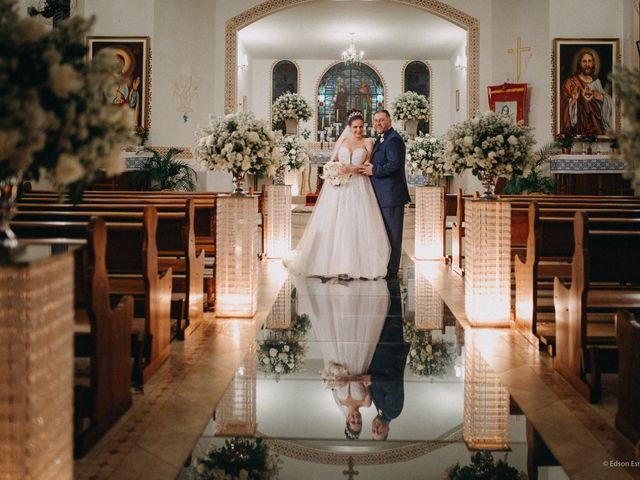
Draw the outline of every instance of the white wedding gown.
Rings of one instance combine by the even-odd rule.
[[[306,313],[309,317],[315,337],[320,347],[325,367],[330,361],[343,365],[351,375],[366,374],[378,343],[389,307],[390,299],[386,283],[382,281],[371,282],[357,280],[337,283],[325,282],[317,278],[294,278],[298,301],[298,312],[302,314]],[[365,397],[366,391],[362,383],[353,381],[333,391],[334,399],[346,416],[346,407],[339,404],[349,395],[356,400],[361,400]]]
[[[362,278],[373,279],[385,276],[390,254],[390,246],[377,200],[369,177],[357,174],[353,174],[347,183],[337,187],[325,182],[303,235],[296,248],[284,262],[292,273],[300,275],[333,277],[343,275],[353,278]],[[343,164],[362,165],[368,154],[364,147],[356,148],[353,153],[343,145],[338,151],[338,160]]]

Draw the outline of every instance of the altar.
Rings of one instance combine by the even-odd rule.
[[[633,191],[628,180],[623,178],[624,168],[624,163],[622,159],[606,154],[554,155],[549,158],[550,173],[554,175],[557,193],[571,195],[632,195]]]

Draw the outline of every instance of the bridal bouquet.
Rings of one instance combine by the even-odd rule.
[[[429,177],[441,176],[445,173],[444,164],[441,159],[441,153],[443,145],[441,140],[434,136],[428,134],[423,136],[419,136],[409,143],[409,145],[406,156],[406,164],[413,173],[421,173]]]
[[[397,96],[392,104],[393,118],[397,120],[415,120],[428,119],[430,112],[430,106],[426,96],[417,93],[412,91],[408,91],[400,94]]]
[[[444,168],[449,171],[459,172],[470,167],[474,175],[482,180],[483,175],[502,176],[509,179],[514,173],[526,177],[531,173],[532,166],[531,155],[531,147],[536,143],[530,129],[518,127],[511,116],[498,114],[494,112],[480,114],[470,120],[464,121],[452,126],[446,135],[443,156]]]
[[[69,189],[75,198],[79,197],[85,185],[93,179],[97,171],[102,169],[109,177],[125,169],[120,149],[133,139],[126,109],[112,105],[103,93],[115,87],[113,73],[116,66],[116,58],[112,50],[105,49],[88,62],[86,56],[86,36],[94,22],[77,17],[71,18],[52,30],[47,30],[40,20],[33,18],[21,18],[16,8],[17,0],[0,0],[0,44],[2,48],[0,63],[0,181],[13,176],[37,180],[43,175],[61,189]]]
[[[279,149],[282,159],[283,165],[289,171],[302,169],[309,162],[309,158],[307,146],[301,137],[289,135],[283,135],[278,140]]]
[[[210,116],[208,126],[200,128],[197,133],[197,143],[194,149],[194,157],[200,164],[202,168],[209,170],[220,170],[232,172],[246,172],[261,177],[274,175],[281,162],[280,150],[277,144],[275,133],[271,130],[265,121],[256,118],[252,112],[239,112],[220,117]]]
[[[339,162],[335,161],[331,161],[324,164],[323,168],[323,172],[321,178],[325,180],[332,185],[337,187],[343,185],[347,183],[351,177],[352,173],[341,173],[340,170],[343,165]]]
[[[313,112],[311,107],[305,98],[297,93],[286,92],[275,100],[272,106],[272,115],[274,121],[283,121],[287,118],[292,118],[298,120],[307,120],[312,116]]]
[[[350,374],[345,367],[341,364],[330,361],[320,373],[325,387],[332,390],[336,389],[339,385],[341,379],[346,377]]]
[[[232,439],[226,440],[224,446],[218,447],[212,444],[203,457],[198,457],[191,468],[192,478],[200,480],[276,480],[280,477],[278,465],[280,461],[278,455],[270,452],[268,445],[259,437],[255,439],[233,437]]]
[[[278,381],[281,375],[289,374],[299,370],[304,366],[304,359],[306,351],[306,342],[302,340],[295,334],[290,335],[285,332],[282,336],[274,331],[271,331],[266,339],[258,342],[258,368],[265,373],[274,375],[276,381]]]

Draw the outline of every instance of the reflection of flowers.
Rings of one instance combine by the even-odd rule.
[[[341,364],[330,361],[320,373],[325,387],[334,390],[338,385],[339,379],[347,377],[349,373],[345,367]]]
[[[310,322],[307,315],[299,315],[295,314],[292,319],[292,323],[290,328],[285,330],[271,330],[265,340],[258,342],[258,368],[266,374],[270,374],[275,376],[277,382],[281,375],[289,374],[299,370],[304,366],[304,360],[307,347],[305,336],[310,326]]]
[[[312,116],[313,112],[309,104],[305,98],[297,93],[286,92],[275,100],[272,107],[272,113],[274,121],[283,121],[287,118],[292,118],[298,120],[307,120]]]
[[[192,468],[193,478],[200,480],[277,480],[279,476],[278,464],[279,460],[278,455],[270,453],[269,448],[261,438],[251,439],[242,439],[235,437],[230,440],[226,440],[224,446],[220,447],[213,445],[209,448],[204,457],[197,458]]]
[[[406,342],[410,343],[410,347],[409,354],[407,358],[407,364],[413,373],[417,376],[431,376],[444,377],[449,369],[453,368],[455,360],[454,356],[451,352],[451,345],[441,339],[434,341],[431,340],[431,334],[429,331],[417,330],[412,321],[405,321],[403,325],[403,335]]]
[[[506,454],[504,460],[500,459],[494,462],[491,452],[484,450],[474,453],[471,457],[471,464],[463,467],[458,462],[445,470],[443,478],[447,480],[488,480],[492,479],[509,480],[524,480],[528,477],[524,472],[520,472],[515,468],[510,466],[506,461]]]

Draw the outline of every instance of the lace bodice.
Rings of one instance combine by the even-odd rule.
[[[352,152],[345,146],[341,146],[338,152],[338,161],[343,164],[362,165],[366,158],[367,154],[367,150],[363,147],[358,147]]]

